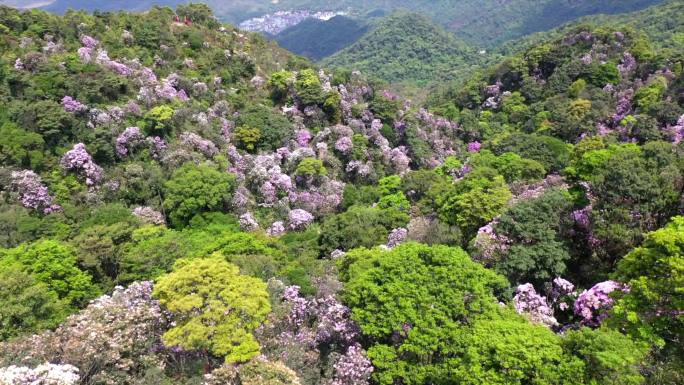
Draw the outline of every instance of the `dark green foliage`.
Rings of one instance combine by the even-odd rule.
[[[326,256],[336,249],[349,250],[358,247],[372,247],[386,242],[387,236],[392,229],[404,226],[408,221],[408,215],[394,210],[387,210],[357,206],[353,206],[343,213],[331,216],[326,219],[321,227],[321,235],[319,239],[321,254]]]
[[[502,214],[496,227],[497,234],[505,235],[511,241],[509,250],[505,254],[502,261],[496,263],[496,270],[507,276],[513,285],[531,282],[540,285],[551,280],[556,277],[563,276],[566,271],[566,263],[570,257],[569,250],[563,239],[562,227],[563,223],[569,215],[571,204],[568,194],[562,190],[550,190],[539,198],[517,204]]]
[[[275,112],[270,108],[263,105],[254,105],[249,107],[241,113],[237,121],[238,126],[245,126],[255,128],[259,130],[259,138],[256,142],[256,149],[267,151],[273,151],[278,148],[283,147],[294,136],[291,124],[282,114]]]
[[[383,19],[368,33],[353,44],[325,60],[325,64],[335,67],[346,67],[357,69],[385,80],[395,82],[414,82],[420,84],[439,79],[453,79],[468,72],[470,65],[478,62],[477,53],[463,42],[422,16],[415,14],[399,13]]]
[[[284,48],[295,53],[309,58],[313,60],[320,60],[331,55],[353,43],[363,36],[368,31],[368,26],[364,23],[345,16],[336,16],[326,21],[310,18],[294,26],[288,28],[274,37],[275,41]]]
[[[164,207],[168,210],[172,223],[178,226],[183,226],[194,216],[200,213],[220,209],[228,203],[235,185],[235,176],[219,171],[208,165],[197,165],[188,163],[174,172],[173,176],[165,184],[165,192]]]

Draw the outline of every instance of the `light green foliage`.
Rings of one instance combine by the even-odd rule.
[[[68,304],[58,298],[57,294],[20,267],[16,266],[5,266],[0,269],[0,340],[4,340],[24,334],[38,332],[44,329],[55,327],[66,317]]]
[[[164,206],[168,211],[173,224],[182,226],[195,215],[204,212],[222,209],[229,201],[235,185],[235,175],[219,171],[208,165],[198,165],[187,163],[173,173],[173,177],[164,184],[165,192]]]
[[[569,88],[568,91],[569,96],[576,98],[580,95],[581,92],[585,90],[587,84],[585,80],[581,78],[573,82]]]
[[[241,148],[250,151],[254,151],[261,138],[261,133],[260,129],[254,127],[244,126],[239,126],[233,133],[233,137],[237,142]]]
[[[503,177],[491,169],[483,168],[470,173],[461,181],[439,193],[436,199],[436,203],[440,217],[446,223],[458,225],[466,235],[472,236],[477,229],[493,219],[501,212],[512,195]]]
[[[463,357],[458,364],[455,377],[462,378],[462,383],[467,384],[496,385],[551,384],[578,385],[583,384],[582,377],[583,363],[563,351],[560,338],[547,328],[541,325],[534,325],[510,311],[501,311],[501,319],[494,314],[491,319],[476,321],[473,327],[463,332],[463,340],[458,341],[463,345],[455,351],[462,352]]]
[[[449,380],[448,367],[455,367],[458,360],[453,354],[466,346],[458,344],[464,336],[463,331],[480,316],[498,308],[494,294],[507,286],[505,279],[473,262],[462,249],[443,246],[428,246],[408,242],[389,251],[358,249],[350,252],[339,262],[340,276],[345,284],[343,299],[352,310],[352,318],[358,323],[369,344],[369,356],[376,367],[374,378],[380,384],[404,383],[409,384],[446,384]],[[399,344],[387,344],[391,337],[396,332],[403,342]]]
[[[269,89],[271,90],[271,97],[276,101],[283,101],[287,97],[288,93],[290,87],[294,81],[294,75],[291,71],[281,70],[271,74],[271,76],[268,82]]]
[[[119,282],[126,283],[141,280],[155,279],[159,276],[170,271],[175,261],[188,255],[193,245],[184,234],[157,226],[145,226],[133,231],[131,241],[122,258],[121,265],[121,270],[118,278]]]
[[[462,166],[461,161],[457,158],[453,156],[450,156],[445,159],[444,163],[436,168],[435,172],[440,175],[450,175],[460,170]]]
[[[314,70],[310,69],[306,69],[299,72],[297,75],[295,83],[295,89],[298,96],[304,105],[322,104],[324,96],[323,90],[318,76]]]
[[[614,307],[611,323],[628,331],[632,336],[665,346],[666,350],[681,357],[683,351],[681,341],[681,337],[684,332],[684,319],[682,315],[684,308],[684,239],[684,217],[677,216],[664,228],[647,234],[643,244],[625,256],[618,264],[614,278],[630,286],[630,291],[621,298]]]
[[[585,363],[584,384],[595,385],[638,385],[643,383],[644,379],[639,370],[639,366],[643,361],[649,349],[647,344],[635,342],[628,337],[617,331],[605,328],[593,329],[584,327],[577,330],[569,331],[562,339],[563,347],[570,354],[580,359]]]
[[[663,76],[658,76],[648,85],[638,89],[634,97],[635,100],[638,107],[647,112],[656,108],[661,101],[663,95],[667,88],[667,81]]]
[[[146,122],[146,129],[152,132],[159,131],[168,131],[170,128],[171,120],[175,112],[173,108],[167,105],[162,105],[153,108],[146,113],[144,117]]]
[[[542,179],[546,173],[543,165],[535,160],[522,158],[520,155],[510,152],[503,153],[499,156],[494,156],[489,150],[483,150],[478,153],[471,156],[470,165],[475,168],[482,167],[490,167],[497,170],[506,180],[509,183],[516,181],[527,182],[531,182]]]
[[[191,350],[207,350],[216,356],[225,357],[226,363],[245,362],[259,353],[259,345],[252,333],[263,322],[270,311],[270,305],[265,283],[258,279],[240,275],[238,267],[226,262],[219,254],[211,258],[177,262],[173,272],[160,278],[155,286],[153,294],[159,300],[161,305],[172,313],[177,323],[162,336],[165,346],[177,346]]]
[[[323,164],[321,160],[313,158],[304,158],[298,165],[294,174],[307,177],[321,177],[327,175],[327,171]]]
[[[43,240],[30,244],[25,244],[12,249],[0,250],[0,269],[6,269],[12,266],[20,266],[22,270],[31,275],[62,300],[74,307],[82,306],[99,294],[98,290],[91,281],[91,276],[77,268],[76,251],[70,246],[57,241]]]

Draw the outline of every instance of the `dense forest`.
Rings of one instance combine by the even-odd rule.
[[[411,14],[399,13],[386,18],[430,35],[393,41],[391,25],[379,30],[391,45],[435,58],[433,72],[420,74],[425,82],[442,80],[446,73],[459,73],[466,81],[433,89],[424,105],[411,102],[377,79],[374,67],[321,69],[261,36],[219,22],[207,5],[191,4],[153,8],[143,13],[68,11],[62,15],[0,7],[0,385],[149,384],[232,385],[675,385],[684,383],[684,54],[678,25],[642,29],[636,19],[615,19],[600,26],[589,19],[518,43],[496,65],[479,65],[477,51],[472,62],[450,60],[449,50],[461,50],[460,41]],[[639,20],[661,18],[675,7],[674,2],[638,13]],[[423,69],[396,62],[396,76]]]

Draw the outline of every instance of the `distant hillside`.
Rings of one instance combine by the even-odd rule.
[[[520,39],[508,42],[498,47],[495,53],[502,55],[508,55],[518,53],[542,42],[561,37],[580,25],[599,26],[607,28],[631,28],[647,37],[652,45],[662,48],[676,49],[680,51],[684,48],[684,24],[681,20],[681,16],[684,12],[684,1],[678,0],[671,0],[661,4],[655,5],[639,11],[614,15],[599,15],[587,16],[566,24],[553,30],[531,34]]]
[[[82,9],[90,11],[98,10],[103,11],[117,11],[121,10],[132,11],[140,11],[148,9],[155,5],[176,7],[176,5],[189,2],[185,0],[56,0],[50,4],[43,7],[42,8],[48,11],[60,14],[64,13],[67,9]]]
[[[491,47],[508,40],[518,38],[532,33],[551,29],[583,16],[598,14],[611,14],[634,11],[662,2],[662,0],[392,0],[340,0],[333,2],[317,0],[238,0],[227,2],[223,0],[207,0],[220,18],[235,22],[279,10],[307,9],[312,10],[343,10],[350,9],[360,12],[378,10],[391,11],[402,9],[423,14],[438,22],[448,29],[456,32],[461,38],[474,44]]]
[[[544,31],[555,28],[565,23],[587,15],[623,13],[642,9],[652,5],[662,3],[664,0],[391,0],[340,0],[333,2],[318,0],[202,0],[210,5],[219,19],[233,23],[238,23],[251,18],[258,17],[278,11],[350,11],[361,13],[373,11],[388,12],[403,9],[423,14],[450,30],[456,32],[458,36],[472,44],[487,47],[494,47],[509,40],[519,38],[535,32]],[[175,5],[188,2],[187,0],[54,0],[53,4],[45,5],[44,9],[61,14],[68,8],[92,10],[144,10],[153,5]],[[0,0],[0,3],[23,4],[28,1],[8,0]],[[31,3],[48,2],[53,0],[27,0]]]
[[[408,82],[423,83],[440,79],[453,79],[467,72],[473,64],[482,61],[476,51],[425,17],[409,13],[397,13],[382,19],[373,29],[357,42],[322,62],[333,67],[346,67],[372,75],[391,82]]]
[[[315,19],[308,19],[297,25],[289,28],[277,35],[274,38],[281,46],[295,53],[309,58],[315,60],[320,60],[335,53],[340,50],[352,44],[362,37],[369,29],[365,23],[345,16],[337,16],[327,21]]]

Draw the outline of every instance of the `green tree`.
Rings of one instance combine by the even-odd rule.
[[[252,152],[256,150],[257,146],[261,139],[261,130],[258,128],[246,126],[239,126],[233,133],[233,137],[241,148],[246,150]]]
[[[297,75],[295,83],[295,88],[298,97],[304,105],[308,105],[321,104],[324,100],[324,93],[318,76],[313,69],[305,69],[300,71]]]
[[[570,354],[581,359],[585,363],[584,384],[621,385],[638,385],[643,383],[644,378],[639,370],[639,366],[644,360],[649,349],[648,344],[636,342],[617,331],[604,328],[594,329],[584,327],[577,330],[569,331],[562,339],[563,348]]]
[[[15,165],[21,167],[35,169],[41,167],[43,160],[43,149],[44,141],[40,134],[25,131],[11,123],[5,123],[0,128],[0,161],[4,165]]]
[[[153,133],[158,132],[166,133],[170,131],[171,127],[172,119],[175,112],[173,108],[167,105],[162,105],[153,108],[146,113],[144,117],[146,123],[145,125],[146,129]]]
[[[235,175],[222,172],[209,165],[196,165],[192,163],[187,163],[174,172],[171,178],[165,184],[165,198],[163,203],[174,225],[183,226],[195,215],[205,212],[222,209],[230,200],[235,184]]]
[[[85,305],[87,301],[99,295],[98,289],[91,281],[91,276],[77,268],[76,251],[70,246],[57,241],[49,240],[42,240],[34,243],[21,245],[12,249],[0,250],[0,268],[6,268],[10,266],[21,266],[24,271],[31,275],[68,304],[75,308]]]
[[[225,357],[226,363],[245,362],[259,353],[259,344],[252,333],[266,318],[270,311],[269,297],[265,283],[258,279],[239,274],[239,268],[225,261],[222,256],[216,255],[211,258],[178,261],[172,272],[160,278],[155,286],[153,294],[159,300],[161,305],[172,313],[177,323],[162,336],[165,346],[177,346],[187,349],[206,350],[217,356]]]
[[[67,315],[67,304],[60,300],[55,292],[51,290],[44,284],[38,281],[31,275],[24,271],[22,267],[16,266],[3,266],[0,270],[0,340],[4,340],[24,334],[32,333],[57,326]]]
[[[569,215],[572,204],[569,194],[565,191],[560,189],[555,189],[547,192],[540,197],[517,204],[502,214],[496,227],[496,233],[506,237],[511,241],[508,249],[500,262],[496,264],[496,270],[507,276],[512,284],[519,284],[530,282],[541,285],[564,273],[566,269],[566,263],[570,257],[568,246],[564,242],[561,231],[562,220]]]
[[[439,193],[435,201],[441,219],[447,223],[457,225],[461,228],[466,236],[472,236],[478,228],[490,221],[502,212],[512,195],[503,177],[490,168],[475,169],[461,181]]]
[[[676,216],[666,227],[647,234],[641,246],[626,255],[618,264],[614,278],[629,285],[630,289],[615,305],[611,323],[629,333],[636,338],[652,342],[664,347],[675,356],[683,357],[684,351],[681,341],[684,330],[684,296],[682,292],[684,285],[684,217]]]
[[[496,295],[508,285],[504,278],[474,262],[462,249],[443,246],[429,246],[413,243],[407,243],[385,252],[375,249],[355,249],[338,262],[340,277],[345,284],[343,299],[352,311],[352,319],[358,323],[368,345],[368,354],[376,368],[374,379],[381,384],[401,383],[406,384],[447,384],[453,382],[452,369],[459,365],[459,355],[468,347],[462,343],[467,334],[466,330],[481,317],[498,309]]]

